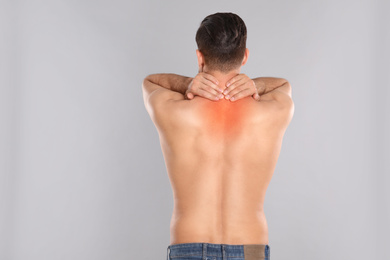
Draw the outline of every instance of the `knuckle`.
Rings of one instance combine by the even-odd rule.
[[[214,89],[210,86],[207,86],[206,89],[208,92],[213,92]]]
[[[235,88],[235,93],[239,92],[239,91],[243,90],[244,86],[242,85],[238,86]]]

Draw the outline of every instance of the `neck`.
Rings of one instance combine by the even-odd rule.
[[[225,89],[226,87],[226,83],[235,76],[239,74],[240,74],[240,68],[230,71],[226,73],[220,72],[222,71],[218,71],[212,70],[214,71],[207,70],[207,68],[204,68],[203,71],[204,72],[209,74],[213,76],[217,79],[219,83],[218,85],[220,88],[221,89]]]

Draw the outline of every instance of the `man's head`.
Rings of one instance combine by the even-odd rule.
[[[231,13],[216,13],[206,17],[201,23],[196,34],[196,40],[198,47],[197,53],[199,66],[200,67],[206,66],[211,71],[220,71],[224,73],[237,69],[246,63],[249,52],[246,47],[247,31],[245,23],[238,15]]]

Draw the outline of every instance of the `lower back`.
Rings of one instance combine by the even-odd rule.
[[[168,129],[172,126],[173,131],[160,132],[161,144],[174,197],[174,208],[171,221],[171,244],[195,242],[223,243],[228,244],[268,244],[268,229],[263,208],[265,193],[274,171],[281,147],[281,139],[280,130],[274,128],[269,116],[269,111],[261,110],[259,103],[251,98],[244,99],[233,102],[229,101],[211,101],[199,98],[199,99],[181,101],[166,108],[176,111],[169,119],[165,120],[167,125],[160,129]]]

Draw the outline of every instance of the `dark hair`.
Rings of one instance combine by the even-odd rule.
[[[245,23],[238,15],[231,13],[216,13],[206,17],[201,23],[196,34],[196,40],[199,51],[204,55],[205,63],[212,70],[217,70],[223,72],[227,72],[240,66],[244,57],[246,46],[247,31]]]

